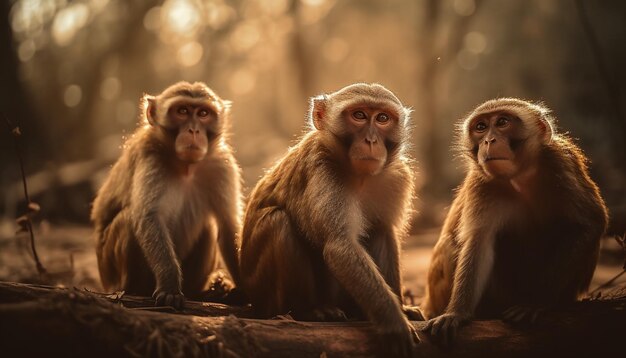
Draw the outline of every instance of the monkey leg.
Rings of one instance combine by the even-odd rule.
[[[206,287],[209,276],[216,267],[217,259],[217,245],[216,241],[217,235],[215,226],[211,225],[202,230],[197,241],[186,258],[182,261],[183,283],[183,293],[190,298],[198,298]]]
[[[344,314],[325,299],[326,288],[322,283],[329,279],[327,269],[323,263],[321,253],[308,244],[297,231],[284,211],[274,207],[264,209],[259,215],[248,246],[242,252],[242,273],[245,287],[256,311],[261,316],[268,317],[290,313],[294,318],[304,320],[336,320],[346,319]],[[256,262],[256,266],[252,267],[251,262]]]
[[[154,276],[149,267],[134,235],[128,214],[128,209],[123,209],[114,219],[98,238],[97,249],[98,265],[101,279],[104,289],[108,291],[123,290],[127,293],[148,296],[152,295],[155,287],[155,281]]]
[[[453,283],[456,266],[456,249],[451,242],[451,238],[441,239],[440,240],[433,252],[429,269],[427,281],[427,291],[426,296],[421,306],[423,314],[428,320],[443,314],[451,298]]]

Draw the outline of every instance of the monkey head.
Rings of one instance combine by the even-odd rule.
[[[398,155],[402,155],[408,141],[408,125],[410,110],[404,106],[394,94],[380,84],[371,84],[357,83],[343,88],[336,92],[313,97],[310,101],[309,121],[331,147],[339,147],[339,150],[349,162],[353,173],[359,176],[375,175],[381,172],[387,163]]]
[[[502,98],[488,101],[479,106],[468,116],[463,120],[460,130],[460,149],[470,156],[472,165],[477,165],[488,177],[511,179],[530,168],[536,163],[542,146],[551,142],[553,131],[553,119],[549,114],[549,110],[543,106],[512,98]]]
[[[155,129],[158,138],[166,145],[172,147],[178,158],[183,162],[190,163],[201,161],[211,149],[223,132],[229,116],[230,102],[219,98],[208,86],[200,82],[191,83],[185,82],[179,82],[169,87],[157,96],[143,95],[143,105],[146,122]]]

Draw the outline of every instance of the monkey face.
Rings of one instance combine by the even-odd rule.
[[[518,172],[518,163],[517,152],[521,141],[516,137],[520,131],[521,123],[519,119],[505,112],[496,112],[479,116],[469,122],[469,133],[474,146],[473,151],[475,159],[479,166],[488,174],[495,177],[510,178],[514,177]]]
[[[343,88],[336,92],[311,98],[309,116],[311,123],[320,133],[322,139],[336,156],[338,160],[346,161],[351,174],[359,176],[377,175],[384,169],[387,164],[399,156],[403,155],[409,135],[408,124],[410,109],[404,107],[393,93],[381,85],[373,84],[357,83]]]
[[[551,142],[553,133],[554,121],[548,109],[540,105],[513,98],[501,98],[488,101],[479,106],[462,122],[461,129],[462,134],[459,138],[459,148],[469,157],[471,165],[476,165],[489,177],[497,177],[505,179],[511,179],[535,168],[543,147]]]
[[[387,160],[388,153],[386,144],[389,139],[390,134],[397,125],[397,116],[393,115],[391,111],[383,108],[371,107],[358,107],[349,109],[345,113],[345,120],[347,127],[347,131],[352,138],[348,154],[353,170],[360,175],[377,175],[382,169]]]
[[[173,105],[168,112],[168,121],[179,129],[174,144],[176,155],[182,161],[192,163],[200,161],[205,157],[208,151],[210,138],[214,136],[214,132],[218,118],[214,110],[209,105],[184,102],[178,102]]]
[[[172,148],[179,160],[186,163],[193,163],[203,160],[207,155],[222,132],[224,127],[224,122],[228,115],[230,103],[219,98],[205,85],[199,82],[191,84],[186,82],[180,82],[167,89],[160,95],[156,97],[145,95],[144,99],[147,123],[156,128],[157,136],[167,148]]]

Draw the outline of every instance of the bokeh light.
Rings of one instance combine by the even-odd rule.
[[[463,16],[468,16],[472,15],[475,11],[476,7],[475,1],[473,0],[453,0],[453,8],[458,15]]]
[[[64,104],[68,107],[75,107],[81,102],[82,96],[82,91],[81,87],[75,84],[73,84],[66,87],[63,93],[63,100]]]
[[[196,41],[191,42],[187,43],[180,47],[177,52],[177,60],[180,65],[187,67],[193,66],[199,63],[203,55],[203,48],[201,44]]]
[[[122,85],[120,79],[113,77],[108,77],[103,80],[100,87],[100,94],[102,98],[109,101],[117,98],[120,94]]]
[[[253,90],[256,82],[254,75],[250,70],[243,68],[236,71],[232,76],[229,82],[229,87],[231,91],[235,94],[240,95],[246,94]]]
[[[464,45],[466,49],[472,52],[477,54],[482,53],[486,50],[487,44],[487,39],[483,34],[479,32],[474,31],[468,33],[464,38]]]
[[[60,46],[65,46],[69,44],[77,33],[87,22],[90,14],[89,9],[85,4],[78,3],[69,6],[58,12],[52,25],[52,36],[55,42]]]

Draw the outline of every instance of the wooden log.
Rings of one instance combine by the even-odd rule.
[[[125,297],[114,298],[74,289],[58,289],[10,283],[0,283],[0,355],[5,356],[68,356],[215,357],[363,357],[386,356],[384,344],[378,344],[373,326],[366,322],[322,323],[299,322],[288,320],[262,320],[237,317],[233,314],[217,317],[204,313],[198,315],[157,312],[123,306]],[[622,288],[605,299],[582,301],[543,315],[535,325],[524,327],[514,327],[497,320],[472,322],[460,330],[458,338],[450,348],[439,347],[430,343],[427,336],[419,333],[423,342],[418,346],[417,357],[522,357],[565,356],[569,357],[616,356],[623,354],[626,331],[626,289]],[[424,322],[413,322],[418,330],[424,326]],[[209,306],[202,305],[194,309],[202,311]]]
[[[177,311],[170,307],[154,307],[154,300],[149,297],[144,297],[127,295],[120,292],[108,294],[89,291],[84,291],[131,309],[140,309],[189,315],[200,316],[221,316],[234,315],[238,317],[251,317],[252,313],[249,306],[230,306],[218,303],[209,302],[187,301],[183,310]],[[0,304],[5,303],[17,303],[46,297],[67,289],[63,288],[41,285],[37,285],[0,281]]]

